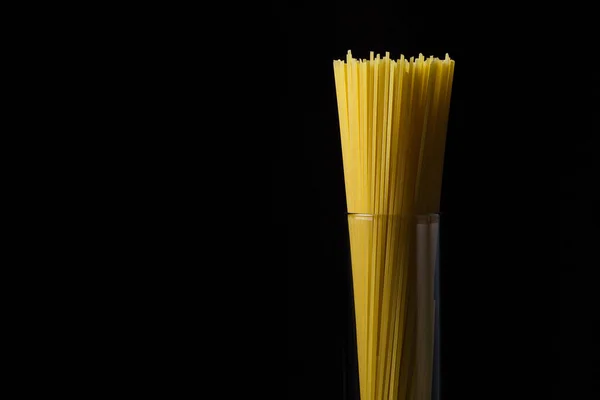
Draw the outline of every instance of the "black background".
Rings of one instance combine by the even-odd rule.
[[[48,44],[50,57],[21,45],[37,61],[29,63],[60,89],[43,94],[24,86],[21,95],[38,102],[41,95],[65,96],[78,107],[66,107],[57,99],[58,111],[49,118],[29,108],[23,121],[40,121],[47,129],[53,119],[67,114],[78,131],[72,144],[42,128],[43,144],[58,137],[61,149],[90,161],[94,171],[48,148],[52,163],[39,166],[24,158],[9,165],[7,176],[27,165],[52,177],[49,190],[30,179],[20,180],[35,189],[33,209],[61,219],[53,224],[21,224],[35,235],[61,241],[48,254],[32,241],[26,252],[47,257],[66,245],[78,261],[77,273],[63,282],[93,295],[92,310],[80,295],[51,286],[52,295],[35,302],[52,306],[49,324],[20,312],[36,324],[27,348],[48,343],[58,356],[43,358],[54,366],[66,362],[86,378],[98,379],[85,389],[129,383],[132,391],[164,389],[170,395],[188,385],[202,398],[229,399],[261,398],[316,400],[356,400],[356,374],[343,177],[332,63],[351,49],[356,57],[367,57],[370,50],[408,56],[449,54],[456,61],[442,194],[442,399],[597,399],[598,395],[598,289],[597,176],[598,96],[597,13],[580,7],[574,14],[564,4],[383,2],[206,2],[189,9],[164,4],[98,9],[66,19],[88,26],[93,36],[53,18],[38,31],[12,30],[16,38],[25,31]],[[51,301],[58,289],[70,305],[55,307]],[[35,369],[45,364],[27,354],[21,360]],[[51,166],[60,158],[70,173],[55,173]],[[73,227],[62,219],[82,205]],[[78,237],[83,246],[58,234],[61,227]],[[63,310],[74,327],[66,333],[59,315]],[[263,209],[270,208],[273,226],[265,226]],[[66,34],[64,40],[51,35],[58,24]],[[63,177],[74,194],[65,196],[60,183]],[[260,185],[266,175],[273,185],[270,193]],[[38,136],[19,135],[39,147]],[[81,322],[81,314],[92,318],[91,328]],[[23,291],[8,308],[29,296]],[[83,308],[74,314],[67,311],[72,304]],[[100,374],[86,367],[90,362],[100,368]],[[100,233],[97,241],[83,227]],[[81,189],[82,181],[93,186],[89,192]],[[74,348],[75,360],[62,353]],[[75,93],[61,85],[74,82]],[[84,342],[76,346],[71,331]],[[102,103],[87,102],[87,94]]]
[[[456,62],[447,141],[441,209],[443,214],[442,227],[442,399],[540,398],[577,399],[589,397],[597,368],[590,343],[575,351],[576,338],[586,337],[591,342],[595,318],[588,301],[594,290],[582,290],[581,275],[590,274],[588,254],[580,250],[592,235],[573,236],[573,230],[588,227],[573,210],[593,210],[595,206],[587,190],[593,157],[589,132],[598,127],[567,125],[581,133],[567,136],[552,103],[559,101],[555,69],[531,56],[539,35],[525,36],[515,29],[523,21],[514,15],[509,18],[491,6],[484,16],[468,7],[444,6],[363,5],[332,8],[284,4],[274,5],[273,18],[277,21],[276,40],[284,76],[277,86],[279,114],[278,140],[272,166],[273,194],[272,206],[279,259],[287,269],[287,359],[288,399],[358,399],[344,186],[332,62],[352,50],[354,57],[367,58],[370,51],[391,53],[391,57],[424,55],[442,57],[448,52]],[[579,111],[586,125],[598,98],[586,99]]]

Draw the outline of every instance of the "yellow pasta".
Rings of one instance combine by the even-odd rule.
[[[433,269],[420,276],[420,289],[417,295],[416,246],[416,216],[439,213],[444,152],[451,93],[455,62],[448,55],[443,59],[420,56],[416,58],[392,60],[388,52],[382,57],[371,52],[368,60],[354,59],[350,50],[345,59],[333,61],[347,203],[356,317],[357,344],[361,400],[430,399],[433,350],[433,300]]]

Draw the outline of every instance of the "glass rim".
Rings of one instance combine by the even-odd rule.
[[[407,220],[411,219],[415,219],[419,222],[427,222],[431,223],[437,222],[441,219],[442,213],[429,213],[408,215],[394,214],[385,214],[355,213],[351,213],[347,212],[345,216],[350,217],[365,219],[373,219],[374,217],[393,218],[403,219]]]
[[[349,215],[370,216],[400,216],[401,214],[378,213],[359,213],[347,212],[344,214]],[[424,214],[415,213],[414,216],[418,216],[420,215],[424,216],[435,215],[440,215],[444,213],[422,213]]]

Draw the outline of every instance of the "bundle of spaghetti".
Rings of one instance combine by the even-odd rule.
[[[433,302],[417,302],[416,283],[416,216],[439,213],[444,152],[454,67],[454,62],[447,54],[444,60],[423,57],[392,60],[387,52],[383,58],[371,52],[369,59],[355,60],[349,50],[345,61],[334,60],[334,69],[349,225],[355,307],[361,400],[427,399],[430,391],[433,339]],[[433,294],[433,276],[427,276],[426,287],[430,286]],[[428,315],[417,320],[417,313]]]

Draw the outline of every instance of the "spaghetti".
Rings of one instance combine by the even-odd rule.
[[[430,399],[433,352],[433,300],[417,295],[416,216],[438,213],[441,194],[442,170],[451,92],[455,62],[448,55],[443,59],[418,57],[391,59],[388,52],[383,58],[371,52],[369,59],[355,59],[349,50],[345,61],[333,61],[337,100],[349,225],[357,331],[357,343],[361,400]],[[433,293],[433,268],[418,276],[419,293]]]

